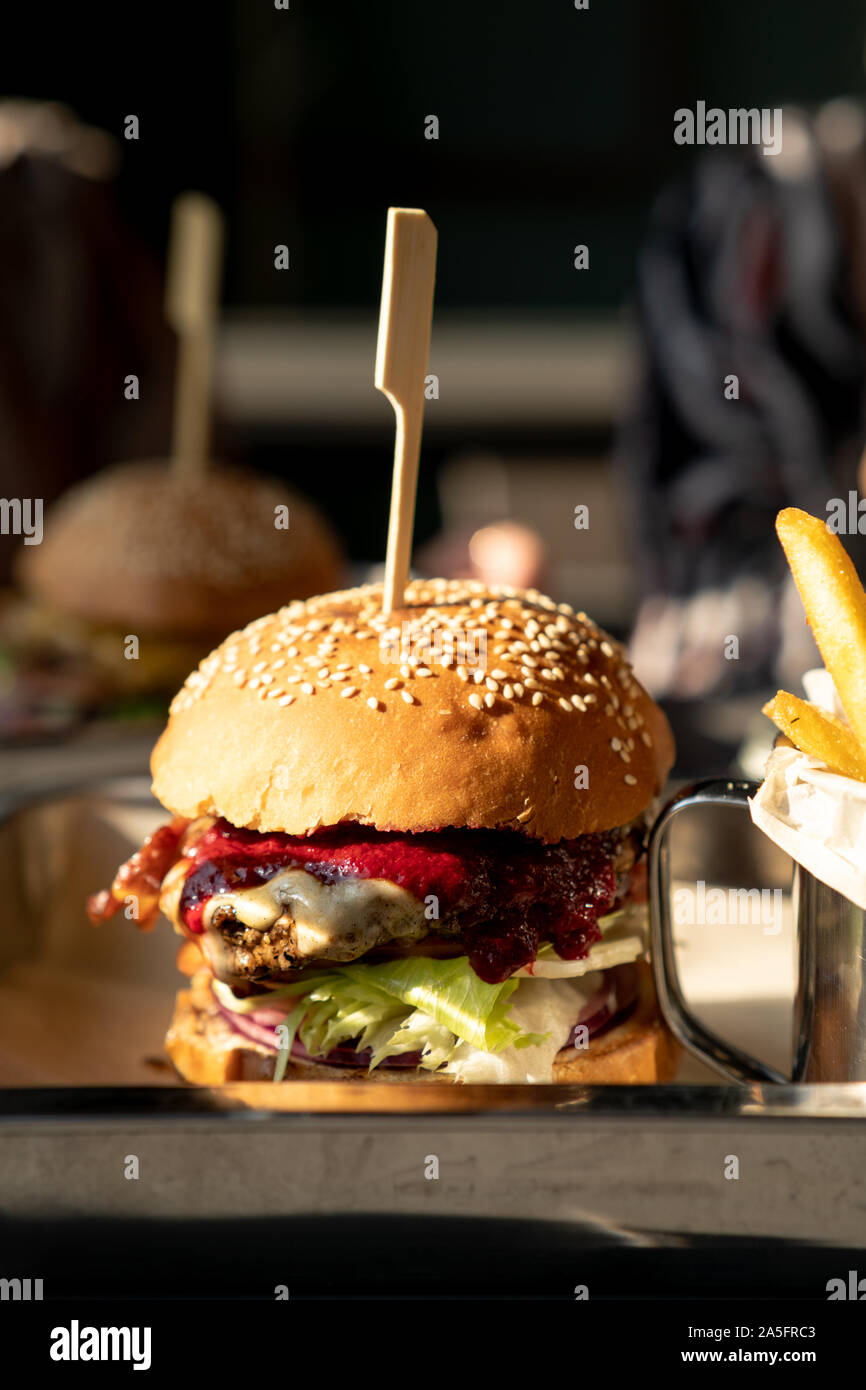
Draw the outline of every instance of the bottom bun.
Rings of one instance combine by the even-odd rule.
[[[680,1049],[659,1014],[650,966],[639,962],[639,997],[629,1014],[591,1039],[586,1049],[563,1048],[555,1058],[553,1080],[558,1083],[585,1084],[643,1084],[672,1080]],[[213,1086],[237,1082],[273,1080],[277,1054],[236,1033],[216,1005],[210,989],[210,972],[201,969],[193,978],[189,988],[178,992],[174,1016],[166,1037],[166,1048],[181,1078],[198,1085]],[[452,1076],[422,1069],[388,1068],[369,1070],[293,1059],[287,1065],[284,1080],[381,1083],[456,1084]]]

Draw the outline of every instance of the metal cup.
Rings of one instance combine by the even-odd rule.
[[[866,1082],[866,912],[794,862],[792,902],[797,943],[797,985],[794,1003],[793,1082]],[[698,805],[738,805],[747,810],[747,800],[758,789],[755,783],[727,780],[710,780],[688,786],[667,804],[653,827],[649,845],[649,874],[653,966],[660,1007],[673,1034],[697,1057],[733,1080],[787,1082],[786,1076],[716,1035],[692,1015],[684,998],[676,966],[672,929],[668,832],[678,815]]]

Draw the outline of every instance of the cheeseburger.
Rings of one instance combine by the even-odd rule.
[[[196,1083],[301,1078],[459,1082],[650,1082],[672,1076],[675,1047],[658,1014],[646,953],[644,847],[653,805],[672,762],[672,738],[664,715],[635,679],[620,647],[585,616],[532,590],[487,587],[478,581],[410,582],[401,610],[384,616],[379,585],[298,601],[237,631],[202,662],[176,697],[152,760],[154,794],[173,815],[119,871],[112,886],[89,901],[93,921],[123,910],[147,929],[162,911],[185,941],[179,959],[192,981],[179,995],[166,1046],[181,1076]]]
[[[17,577],[28,603],[13,618],[12,645],[29,657],[74,659],[88,670],[97,697],[155,692],[173,693],[186,674],[228,633],[289,597],[304,598],[339,584],[344,566],[340,546],[326,519],[312,503],[279,480],[225,464],[210,465],[205,480],[170,468],[164,460],[144,460],[109,467],[69,489],[46,514],[43,542],[19,551]],[[141,647],[135,660],[125,658],[127,634],[138,635]]]

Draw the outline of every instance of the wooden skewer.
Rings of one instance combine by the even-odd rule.
[[[207,467],[210,435],[212,359],[222,265],[223,217],[215,202],[200,193],[180,194],[173,204],[166,293],[166,317],[178,336],[171,465],[181,475],[200,477]]]
[[[383,611],[388,613],[402,606],[409,572],[428,360],[432,319],[437,241],[437,229],[424,210],[389,208],[374,385],[390,399],[396,418],[395,448],[383,601]]]

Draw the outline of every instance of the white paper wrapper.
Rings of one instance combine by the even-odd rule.
[[[753,822],[772,840],[814,876],[866,910],[866,784],[830,771],[824,763],[791,747],[777,747],[766,764],[765,779],[749,805]],[[806,673],[802,681],[811,702],[845,719],[831,676],[822,669]]]

